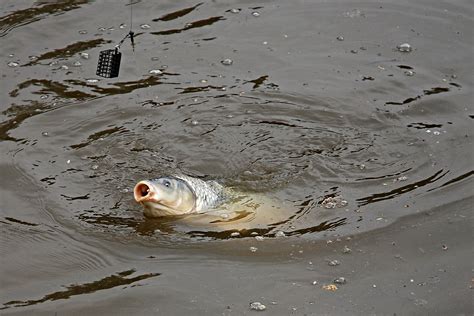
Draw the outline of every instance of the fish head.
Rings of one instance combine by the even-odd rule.
[[[154,179],[141,181],[136,184],[134,190],[134,199],[144,207],[144,215],[148,217],[159,217],[168,216],[189,214],[194,212],[196,204],[196,195],[192,189],[184,180],[173,177],[163,177]]]

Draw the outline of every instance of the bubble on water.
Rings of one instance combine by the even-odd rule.
[[[318,281],[312,281],[312,285],[317,285],[318,283]]]
[[[141,24],[140,27],[142,29],[150,29],[151,26],[148,24]]]
[[[150,60],[154,61],[158,61],[160,58],[156,56],[150,58],[152,59]]]
[[[259,302],[251,302],[250,305],[249,304],[251,310],[262,311],[266,310],[266,306],[263,304]]]
[[[259,249],[257,247],[251,246],[250,248],[249,246],[249,250],[252,252],[255,252]]]
[[[11,58],[13,57],[16,56],[12,53],[7,56]]]
[[[57,61],[53,61],[49,63],[49,66],[54,66],[58,64],[58,62]]]
[[[228,219],[229,218],[229,214],[222,214],[219,216],[223,219]]]
[[[106,28],[104,27],[100,27],[99,26],[98,31],[103,32],[107,31],[106,30]]]
[[[201,78],[200,83],[204,83],[202,84],[209,82],[205,79],[202,79]]]
[[[333,197],[328,197],[324,199],[321,203],[322,206],[327,209],[331,209],[344,207],[349,203],[345,200],[341,198],[343,197],[339,196],[335,196]]]
[[[286,237],[286,236],[285,232],[281,231],[277,231],[275,234],[275,237],[281,238],[282,237]]]
[[[427,304],[428,302],[427,300],[421,299],[415,299],[414,304],[418,306],[423,306]]]
[[[345,278],[343,277],[339,277],[337,278],[333,281],[334,283],[342,285],[342,284],[346,284],[347,282]]]
[[[12,62],[8,62],[7,66],[8,64],[8,66],[13,68],[14,67],[18,67],[19,65],[19,63],[11,61]]]
[[[194,25],[191,23],[187,23],[183,26],[186,28],[190,28]]]
[[[108,30],[110,31],[114,31],[115,28],[113,27],[109,27]]]
[[[404,71],[404,74],[407,76],[414,76],[415,74],[415,72],[411,70],[408,70]]]
[[[200,123],[196,120],[192,120],[191,123],[191,124],[195,126],[199,124]]]
[[[344,17],[353,18],[364,16],[364,15],[359,9],[355,9],[347,12],[344,12],[343,15]]]
[[[240,233],[238,232],[232,232],[230,235],[230,237],[236,238],[234,237],[240,237]]]
[[[400,53],[401,52],[407,53],[412,51],[412,48],[410,44],[406,43],[403,43],[399,45],[398,44],[397,49]]]
[[[408,180],[408,177],[406,176],[401,176],[397,178],[396,181],[404,181]]]
[[[82,66],[81,62],[77,61],[76,60],[73,64],[74,67],[78,67]]]
[[[253,13],[252,11],[252,16],[257,17],[261,16],[260,15],[260,13],[256,11],[254,11]]]
[[[48,98],[50,96],[46,94],[42,94],[40,97],[40,99],[44,99],[43,100]]]
[[[62,69],[64,70],[68,70],[70,68],[66,65],[62,65],[61,68]]]
[[[49,136],[49,133],[45,131],[44,131],[40,134],[43,134],[41,135],[46,137]]]
[[[34,61],[33,62],[38,60],[38,56],[35,56],[33,55],[28,57],[30,61]]]
[[[357,54],[359,52],[355,49],[352,49],[350,52],[353,54]]]
[[[152,69],[154,70],[150,70],[149,73],[150,74],[155,75],[159,75],[163,73],[161,70],[157,69]]]
[[[127,25],[123,23],[122,22],[119,26],[120,29],[124,29],[126,26]]]
[[[433,131],[433,135],[439,135],[442,134],[438,131]]]
[[[267,45],[269,43],[267,41],[263,41],[262,43],[263,45]]]
[[[249,235],[253,236],[257,236],[259,234],[257,232],[253,232]]]
[[[344,41],[344,37],[342,36],[338,36],[336,39],[339,41]]]
[[[100,166],[96,164],[91,167],[92,170],[97,170],[99,167]]]
[[[99,82],[99,79],[86,79],[86,82],[89,83],[95,83]]]
[[[258,241],[263,241],[264,239],[264,237],[262,236],[255,236],[254,238]]]
[[[340,265],[340,262],[337,260],[329,260],[328,263],[329,266],[336,266]]]
[[[85,59],[89,59],[89,54],[85,52],[81,52],[80,55],[81,58]]]
[[[127,188],[125,188],[120,192],[124,193],[128,193],[131,191]]]
[[[234,14],[237,14],[242,10],[237,8],[233,8],[229,10],[231,11],[230,12]]]
[[[86,30],[79,30],[78,33],[82,35],[84,35],[88,33],[88,31]]]
[[[225,59],[220,62],[224,65],[228,65],[226,66],[231,65],[233,64],[233,60],[228,58]]]
[[[427,131],[426,129],[426,133],[431,133],[431,130],[428,129]]]
[[[443,250],[448,250],[448,246],[443,244],[442,247]]]
[[[346,245],[345,245],[342,251],[344,254],[348,254],[352,252],[352,250]]]
[[[67,160],[66,163],[69,164],[71,163],[71,160]]]

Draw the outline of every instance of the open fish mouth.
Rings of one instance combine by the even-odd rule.
[[[150,201],[152,198],[152,191],[150,187],[147,183],[143,182],[140,182],[135,186],[134,191],[134,197],[137,202],[141,203],[145,201]],[[154,201],[157,202],[159,201]]]

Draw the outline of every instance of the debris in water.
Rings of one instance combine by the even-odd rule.
[[[11,61],[12,62],[10,62],[7,64],[8,66],[13,68],[14,67],[18,67],[19,65],[19,63]]]
[[[286,237],[286,236],[285,232],[281,231],[277,231],[275,235],[275,237],[281,238],[282,237]]]
[[[334,284],[327,284],[329,285],[324,285],[323,284],[322,289],[329,291],[334,291],[338,290],[338,287]]]
[[[251,302],[250,304],[250,308],[251,310],[262,311],[266,310],[266,306],[263,304],[259,302]]]
[[[347,283],[346,279],[343,277],[338,277],[338,278],[334,280],[334,283],[342,285]]]
[[[352,252],[352,250],[346,245],[345,245],[342,251],[344,254],[348,254]]]
[[[400,52],[408,53],[412,51],[412,49],[411,45],[407,43],[402,43],[404,44],[401,44],[397,46],[397,50]]]
[[[228,58],[225,59],[220,62],[224,65],[227,65],[228,66],[233,64],[233,60]]]

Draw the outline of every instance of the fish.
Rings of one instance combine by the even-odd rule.
[[[153,217],[174,216],[204,213],[224,203],[230,197],[225,192],[224,187],[214,180],[206,181],[196,178],[184,175],[173,175],[147,180],[143,180],[137,183],[134,188],[134,199],[144,207],[144,215],[147,217]]]
[[[282,203],[262,194],[249,192],[241,192],[232,188],[228,188],[213,180],[205,180],[185,175],[179,174],[139,181],[134,188],[134,200],[143,206],[143,213],[146,218],[171,218],[175,224],[180,224],[190,227],[204,227],[209,231],[220,231],[222,227],[236,230],[265,229],[277,227],[273,223],[286,222],[290,214],[295,212],[290,205]]]

